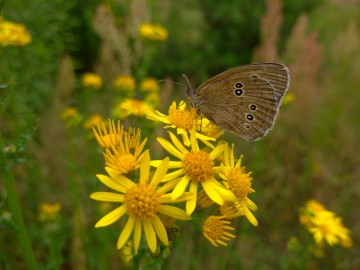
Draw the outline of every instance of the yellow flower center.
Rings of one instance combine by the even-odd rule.
[[[191,111],[183,110],[176,108],[176,104],[172,104],[169,109],[169,113],[168,117],[171,122],[171,123],[180,128],[187,129],[185,130],[190,130],[193,126],[196,115],[196,111],[193,107],[189,110]]]
[[[188,175],[189,175],[191,180],[193,181],[200,182],[207,180],[214,174],[214,161],[210,158],[209,154],[204,151],[200,151],[196,152],[195,151],[191,151],[184,156],[183,161],[183,167]]]
[[[126,174],[134,170],[136,165],[136,161],[135,157],[131,154],[126,154],[114,156],[109,154],[109,152],[105,154],[106,164],[107,165],[122,174]]]
[[[234,168],[230,170],[229,171],[227,175],[229,185],[229,189],[234,193],[237,198],[241,198],[243,199],[247,197],[249,193],[252,193],[253,191],[251,187],[251,182],[252,178],[250,177],[250,173],[244,173],[244,169],[242,168]]]
[[[220,219],[215,216],[211,216],[207,218],[203,226],[203,230],[205,231],[209,238],[210,238],[216,241],[216,240],[220,239],[224,232],[224,229],[223,224]]]
[[[138,184],[127,191],[123,204],[126,206],[128,214],[138,219],[143,220],[147,220],[153,218],[156,214],[160,205],[160,200],[161,194],[157,193],[153,186],[144,185],[142,184]]]

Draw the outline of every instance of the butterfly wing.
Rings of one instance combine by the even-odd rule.
[[[231,69],[219,74],[202,84],[195,92],[197,99],[194,103],[195,107],[210,120],[222,128],[230,130],[236,133],[247,140],[252,141],[259,139],[265,135],[272,127],[278,112],[281,101],[288,88],[289,82],[289,73],[286,67],[280,64],[270,63],[255,64],[247,65]]]

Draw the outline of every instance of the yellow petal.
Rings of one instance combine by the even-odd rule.
[[[169,132],[168,132],[172,141],[174,145],[179,151],[185,155],[186,154],[189,152],[183,145],[179,140],[173,133]]]
[[[189,176],[185,174],[179,182],[174,189],[172,193],[172,198],[175,199],[182,195],[184,193],[187,186],[190,180]]]
[[[107,192],[94,192],[96,193],[92,193],[90,196],[92,199],[100,201],[115,202],[122,202],[124,198],[124,195],[122,194]]]
[[[161,204],[174,203],[176,203],[184,201],[189,200],[192,196],[190,192],[184,192],[181,196],[174,200],[173,198],[172,200],[172,195],[171,193],[165,194],[161,196],[161,201],[160,199]]]
[[[179,220],[189,220],[192,218],[188,215],[187,215],[185,211],[176,207],[171,206],[167,205],[160,205],[158,209],[159,212],[163,214]]]
[[[147,141],[147,138],[145,138],[141,144],[136,149],[134,155],[135,159],[138,155],[139,156],[143,149]],[[145,150],[148,151],[150,150]]]
[[[134,238],[133,236],[134,242],[134,249],[137,255],[142,233],[142,229],[141,231],[142,226],[141,221],[137,220],[135,220],[134,229]]]
[[[162,122],[168,124],[172,123],[171,122],[166,115],[165,115],[158,111],[154,112],[148,112],[146,116],[146,118],[154,121]]]
[[[178,178],[186,173],[184,169],[180,169],[180,170],[175,171],[167,174],[165,175],[163,180],[164,182],[169,181],[173,179]]]
[[[156,252],[157,244],[156,235],[153,227],[150,221],[145,221],[147,220],[143,221],[143,226],[147,243],[149,248],[152,253],[154,253]]]
[[[209,155],[212,160],[214,160],[221,155],[224,151],[224,144],[220,144],[222,145],[219,145],[213,149]]]
[[[95,225],[96,228],[105,226],[109,225],[113,223],[122,217],[126,212],[126,207],[123,205],[122,205],[109,213],[99,220]]]
[[[156,233],[156,234],[162,243],[167,246],[169,245],[168,240],[168,238],[166,230],[163,224],[159,218],[158,216],[154,216],[154,217],[151,221],[151,222]]]
[[[119,237],[117,244],[117,248],[120,249],[122,248],[125,243],[126,243],[130,236],[134,228],[135,218],[129,216],[129,218]]]
[[[117,181],[110,177],[105,175],[97,174],[98,179],[106,186],[114,190],[118,191],[122,193],[125,193],[127,190],[128,189]]]
[[[164,158],[162,162],[159,166],[155,172],[153,177],[151,183],[154,187],[158,187],[156,186],[161,182],[159,181],[163,181],[163,179],[168,169],[169,159],[167,156],[166,158]]]
[[[252,213],[248,208],[244,207],[245,213],[245,215],[252,225],[253,224],[254,226],[258,226],[258,222],[254,215]]]
[[[148,183],[150,168],[150,156],[148,152],[147,155],[146,153],[142,162],[141,161],[140,170],[140,178],[139,182],[143,184],[147,184]]]
[[[162,161],[163,160],[152,160],[151,162],[150,160],[150,165],[153,167],[158,167]]]
[[[220,205],[222,205],[224,202],[223,198],[220,196],[216,190],[216,189],[213,188],[213,186],[210,181],[203,181],[202,183],[202,187],[203,187],[206,193],[209,197],[212,200],[216,203]]]
[[[175,179],[168,182],[164,185],[160,187],[157,191],[158,193],[163,194],[164,194],[173,189],[177,185],[180,180],[180,177],[179,179]]]
[[[117,172],[109,167],[105,167],[105,169],[108,173],[112,179],[113,179],[120,184],[127,188],[130,188],[134,186],[135,184],[134,182],[125,176]]]
[[[164,139],[159,137],[157,140],[164,149],[171,154],[176,157],[182,160],[182,159],[184,156],[184,154],[183,154],[179,151],[168,141]]]
[[[210,178],[208,181],[211,186],[212,184],[213,190],[217,193],[225,200],[228,201],[235,201],[236,199],[236,198],[233,192],[223,186],[214,178]]]
[[[192,195],[190,199],[186,201],[186,213],[189,215],[191,215],[195,209],[196,207],[197,195],[197,191],[198,183],[194,182],[193,181],[190,185],[190,190],[189,190]]]
[[[199,151],[199,148],[198,143],[196,137],[195,125],[194,127],[190,132],[190,133],[191,149],[195,151]]]

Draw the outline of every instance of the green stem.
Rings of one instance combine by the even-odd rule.
[[[0,132],[0,164],[5,180],[5,184],[7,192],[10,210],[12,214],[12,218],[16,226],[16,234],[24,257],[27,265],[28,269],[33,270],[37,270],[38,268],[31,246],[30,241],[24,222],[22,215],[19,199],[17,192],[14,178],[12,170],[12,162],[6,160],[4,149],[4,141]]]

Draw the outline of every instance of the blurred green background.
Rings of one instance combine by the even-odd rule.
[[[179,101],[185,97],[185,86],[174,86],[171,82],[185,83],[181,74],[187,74],[194,88],[210,77],[228,68],[253,62],[281,62],[289,67],[291,75],[290,93],[293,98],[283,105],[274,129],[263,139],[254,143],[249,143],[231,134],[226,134],[226,138],[235,143],[237,151],[244,155],[243,162],[254,177],[253,186],[256,192],[251,198],[260,208],[255,213],[260,225],[255,228],[243,220],[237,224],[237,238],[226,248],[214,248],[195,228],[188,226],[182,228],[180,240],[164,260],[163,269],[306,269],[360,269],[360,217],[357,207],[360,202],[360,49],[360,0],[280,0],[180,1],[151,0],[65,1],[19,0],[5,2],[2,12],[3,19],[25,25],[33,40],[26,46],[0,46],[0,129],[3,142],[0,177],[0,269],[28,269],[16,237],[19,230],[10,213],[8,194],[4,181],[6,169],[12,164],[23,217],[39,269],[126,269],[115,246],[120,229],[115,225],[96,230],[93,225],[103,214],[97,203],[89,199],[89,194],[101,188],[95,175],[104,172],[102,151],[91,137],[91,130],[84,128],[84,122],[96,113],[105,119],[114,116],[115,93],[112,81],[118,75],[131,75],[138,84],[147,76],[166,81],[160,84],[160,100],[152,104],[165,113],[172,101]],[[299,222],[298,210],[308,199],[317,199],[341,217],[345,226],[350,229],[354,245],[349,250],[338,246],[325,248],[323,256],[311,256],[306,250],[289,248],[288,242],[293,236],[310,243],[311,236],[303,240],[304,228]],[[164,41],[144,41],[139,36],[138,27],[143,23],[161,24],[169,34]],[[140,116],[133,115],[122,119],[126,125],[139,127],[149,139],[148,146],[156,148],[155,126]],[[88,71],[99,74],[104,82],[100,91],[88,91],[81,83],[81,76]],[[55,219],[41,218],[45,203],[62,205]],[[78,116],[70,122],[60,115],[69,106],[77,108]],[[117,94],[118,99],[126,97],[127,93]]]

